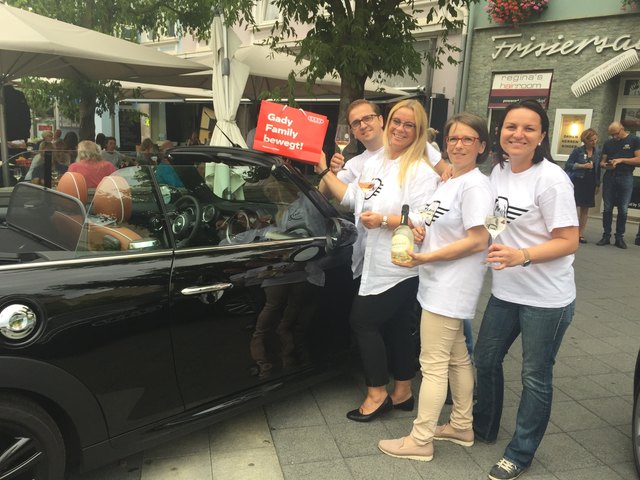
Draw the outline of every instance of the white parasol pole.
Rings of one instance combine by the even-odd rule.
[[[0,83],[0,160],[2,160],[2,171],[3,185],[6,187],[10,186],[9,175],[9,166],[8,143],[6,130],[5,109],[4,84]]]

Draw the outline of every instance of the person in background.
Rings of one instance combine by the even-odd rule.
[[[190,137],[187,141],[187,146],[200,145],[201,145],[197,129],[196,131],[193,131]]]
[[[78,136],[75,132],[71,131],[64,136],[63,141],[65,145],[65,149],[69,155],[71,162],[74,162],[77,156],[78,142]]]
[[[436,129],[432,128],[428,128],[427,131],[427,139],[430,145],[439,152],[440,152],[440,148],[436,141],[437,134],[439,133]]]
[[[428,159],[425,148],[426,142],[427,115],[418,100],[404,100],[393,106],[383,135],[384,147],[381,153],[367,160],[358,176],[347,186],[326,165],[324,155],[317,168],[332,195],[355,212],[359,238],[364,238],[362,272],[359,294],[354,299],[350,317],[350,322],[360,351],[367,384],[367,394],[360,407],[347,413],[347,419],[360,422],[368,422],[395,408],[410,411],[415,407],[410,385],[416,371],[416,347],[414,335],[416,320],[417,269],[400,267],[393,264],[390,257],[392,232],[400,223],[401,205],[408,204],[413,210],[424,204],[440,180]],[[354,125],[356,116],[349,117],[352,127],[367,129],[366,125],[381,125],[382,119],[374,114],[366,124]],[[389,395],[386,388],[390,372],[394,379],[393,392]]]
[[[98,133],[95,138],[95,143],[102,149],[100,150],[104,150],[106,149],[107,141],[107,137],[103,134],[105,133]]]
[[[595,197],[600,185],[600,158],[601,150],[597,148],[598,134],[594,129],[590,128],[583,131],[580,137],[583,145],[574,149],[571,153],[565,165],[565,169],[573,183],[574,187],[574,196],[576,204],[579,210],[579,242],[584,244],[587,243],[584,233],[588,218],[589,208],[595,207]]]
[[[54,144],[62,141],[62,130],[58,129],[57,128],[54,132],[52,141]]]
[[[180,188],[185,186],[182,181],[171,164],[168,154],[166,152],[174,146],[172,141],[166,140],[160,145],[160,159],[155,171],[156,178],[159,184],[165,184]]]
[[[595,244],[601,246],[610,244],[613,212],[614,205],[617,209],[617,216],[615,236],[615,246],[625,250],[627,246],[623,238],[625,232],[628,207],[633,191],[633,172],[636,166],[640,166],[640,138],[626,131],[621,123],[613,121],[608,128],[608,132],[611,137],[604,143],[600,160],[600,165],[604,170],[603,181],[603,211],[602,222],[604,231],[602,239]]]
[[[397,439],[380,441],[378,445],[382,452],[395,457],[426,461],[432,460],[434,453],[433,440],[446,440],[469,448],[474,442],[472,419],[474,373],[465,339],[463,321],[474,316],[486,270],[485,260],[489,236],[484,226],[486,216],[492,212],[493,204],[489,179],[476,166],[487,157],[489,137],[485,119],[470,113],[462,113],[450,118],[444,129],[448,158],[453,167],[453,177],[441,184],[421,210],[421,225],[416,219],[415,242],[423,244],[420,253],[410,253],[411,261],[397,264],[406,267],[419,266],[419,282],[418,299],[423,310],[420,328],[421,349],[420,361],[423,378],[420,389],[418,412],[410,435]],[[438,420],[447,395],[447,382],[451,388],[453,403],[449,421],[445,425],[437,426]]]
[[[104,160],[108,161],[114,165],[114,167],[119,168],[123,166],[123,162],[125,159],[125,155],[116,150],[116,138],[111,136],[106,138],[106,147],[101,153],[101,155]]]
[[[70,165],[68,171],[81,173],[85,178],[88,188],[95,188],[104,177],[116,171],[115,166],[101,157],[99,147],[95,142],[88,140],[83,140],[78,145],[78,152],[76,162]]]
[[[32,181],[35,169],[44,164],[44,151],[49,150],[53,150],[53,145],[52,141],[46,141],[44,140],[39,143],[38,149],[38,153],[35,155],[27,172],[25,175],[23,180],[28,181]],[[45,132],[44,138],[48,138],[52,140],[53,136],[51,132]]]
[[[141,145],[136,147],[137,152],[136,159],[136,163],[139,165],[157,165],[159,151],[158,147],[150,138],[146,138],[142,141]]]
[[[48,148],[48,143],[45,147],[45,150],[52,150],[52,170],[51,174],[52,180],[52,186],[55,186],[60,177],[67,171],[70,163],[70,159],[65,147],[64,142],[60,141],[51,144],[52,148]],[[44,173],[45,167],[44,162],[42,162],[33,170],[33,174],[31,182],[35,184],[44,185]]]
[[[492,292],[485,310],[474,352],[477,375],[477,400],[473,412],[474,440],[492,443],[497,439],[502,415],[504,388],[503,359],[516,338],[521,335],[522,349],[522,388],[513,435],[501,458],[490,470],[488,478],[492,480],[511,480],[520,476],[531,464],[548,425],[553,395],[553,366],[564,335],[573,317],[576,294],[573,265],[574,253],[578,247],[578,222],[572,185],[567,175],[551,158],[549,144],[549,121],[546,111],[537,101],[528,99],[508,105],[500,129],[499,164],[494,167],[490,178],[494,201],[494,215],[507,217],[508,223],[489,248],[487,259],[492,267]]]

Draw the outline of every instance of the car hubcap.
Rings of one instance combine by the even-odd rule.
[[[38,478],[36,475],[37,468],[43,455],[36,445],[33,439],[27,437],[6,435],[3,434],[0,438],[0,480],[10,479],[13,480],[31,479]]]

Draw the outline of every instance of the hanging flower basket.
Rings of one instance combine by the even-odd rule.
[[[523,22],[535,14],[541,14],[548,6],[549,0],[525,0],[521,1],[515,0],[488,0],[486,10],[492,22],[500,25],[507,24],[511,24],[516,25]]]

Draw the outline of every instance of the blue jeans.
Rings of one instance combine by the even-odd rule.
[[[553,389],[552,385],[553,365],[564,334],[574,315],[575,301],[563,308],[544,308],[521,305],[500,300],[491,295],[487,305],[475,347],[475,364],[477,371],[477,402],[474,408],[474,431],[480,440],[491,442],[496,440],[500,425],[503,403],[504,387],[503,360],[513,342],[521,333],[523,350],[522,375],[523,388],[517,416],[515,432],[503,455],[521,467],[529,467],[547,427],[550,415]]]
[[[617,214],[616,231],[615,235],[616,239],[620,239],[624,236],[627,218],[628,205],[631,200],[633,189],[633,175],[630,173],[618,173],[609,171],[604,173],[603,178],[603,216],[602,220],[604,233],[603,237],[610,237],[611,235],[613,212],[613,208],[617,207]]]

